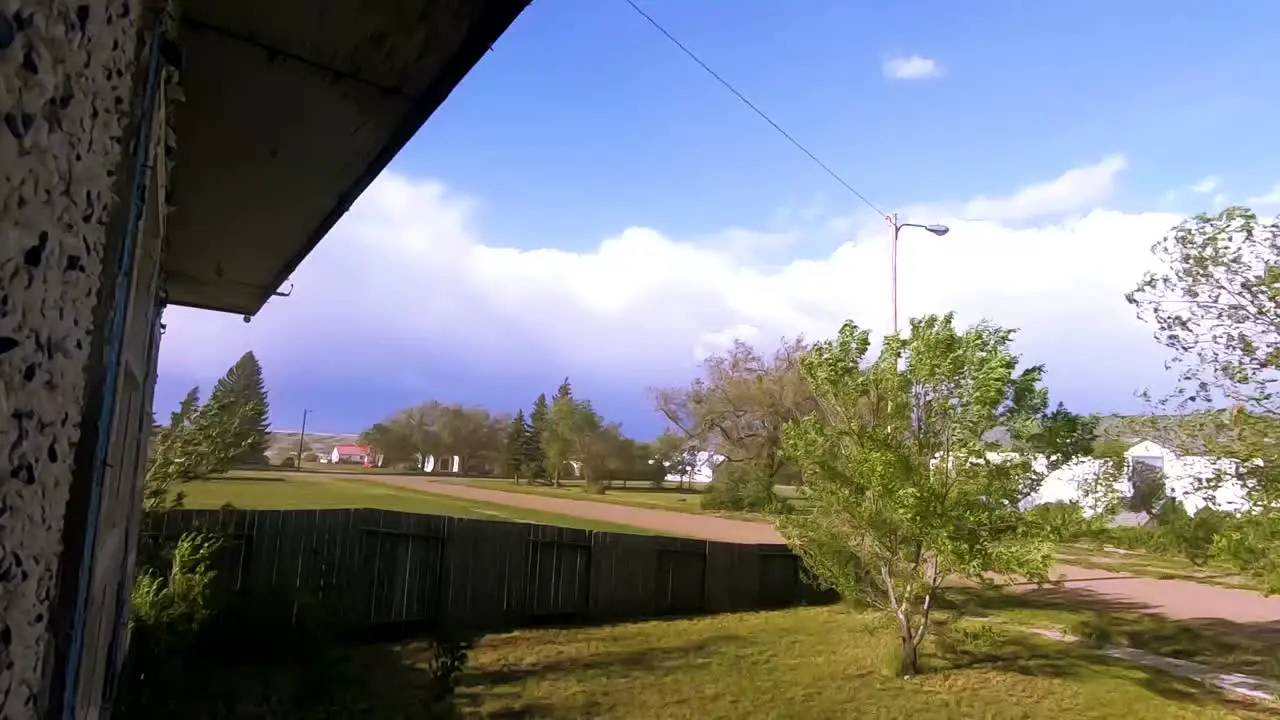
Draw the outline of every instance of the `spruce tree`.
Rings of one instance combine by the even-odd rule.
[[[549,418],[549,405],[545,392],[536,399],[529,417],[530,431],[528,435],[528,441],[531,448],[529,456],[529,471],[532,476],[546,477],[545,457],[542,447],[543,437]]]
[[[506,473],[518,482],[524,468],[528,437],[528,428],[523,410],[518,410],[508,426],[505,442],[505,455],[504,468]]]
[[[236,464],[259,464],[263,462],[269,438],[268,399],[261,366],[251,350],[238,360],[216,384],[210,395],[210,402],[224,403],[235,410],[239,417],[235,438],[237,446],[243,448],[236,456]]]

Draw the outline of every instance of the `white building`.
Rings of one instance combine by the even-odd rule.
[[[705,451],[699,451],[694,454],[690,468],[687,473],[669,472],[665,478],[665,482],[675,484],[689,483],[695,485],[702,485],[709,484],[712,480],[715,467],[725,458],[721,455]]]
[[[1123,468],[1115,480],[1115,491],[1122,496],[1132,495],[1130,475],[1135,465],[1142,464],[1161,470],[1167,494],[1180,502],[1188,513],[1193,514],[1211,502],[1214,507],[1225,511],[1238,512],[1247,508],[1248,504],[1243,486],[1230,477],[1238,463],[1232,460],[1197,456],[1182,456],[1154,442],[1143,441],[1126,450]],[[1083,500],[1082,487],[1112,472],[1111,461],[1092,458],[1081,458],[1048,474],[1037,493],[1025,500],[1022,505],[1024,509],[1041,504],[1056,502],[1079,502]],[[1221,483],[1211,494],[1202,490],[1202,486],[1216,479]],[[1085,507],[1086,514],[1094,509]]]

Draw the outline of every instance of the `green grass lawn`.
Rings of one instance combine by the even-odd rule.
[[[311,509],[370,508],[481,519],[517,521],[586,529],[639,534],[654,534],[644,529],[557,514],[444,496],[333,474],[278,471],[235,471],[222,476],[182,484],[179,489],[185,494],[184,507],[196,509],[218,508],[227,503],[246,509]]]
[[[578,629],[532,630],[489,636],[478,643],[459,685],[459,701],[475,716],[513,718],[723,719],[974,718],[1079,718],[1149,720],[1275,717],[1260,706],[1232,701],[1203,686],[1143,667],[1110,660],[1082,646],[1057,643],[1008,627],[955,619],[956,612],[946,613],[940,640],[930,641],[927,673],[907,680],[893,675],[896,635],[886,618],[840,605]],[[411,643],[394,646],[407,669],[423,662],[421,646]],[[995,612],[1015,618],[1020,610],[996,607]]]
[[[1255,590],[1262,590],[1261,585],[1252,579],[1240,575],[1230,568],[1212,564],[1201,567],[1195,565],[1186,558],[1135,551],[1113,552],[1085,545],[1073,544],[1059,547],[1056,554],[1060,562],[1088,568],[1162,579],[1186,580],[1221,586]]]

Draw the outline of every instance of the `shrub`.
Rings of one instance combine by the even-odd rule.
[[[221,594],[215,590],[215,573],[209,569],[210,559],[221,543],[215,536],[192,534],[182,537],[171,553],[140,555],[141,569],[133,596],[129,653],[113,705],[113,716],[127,720],[241,718],[437,718],[453,716],[452,698],[456,680],[466,661],[471,638],[439,637],[431,642],[428,661],[398,689],[413,688],[407,693],[380,686],[396,678],[390,667],[371,671],[368,653],[352,644],[343,626],[335,622],[322,605],[285,595],[255,593]]]
[[[1091,523],[1084,515],[1080,504],[1072,502],[1055,502],[1038,505],[1027,511],[1028,518],[1048,537],[1058,542],[1072,542],[1087,536],[1091,529]]]
[[[711,510],[757,512],[775,512],[784,509],[785,504],[775,493],[774,475],[763,471],[748,463],[723,463],[716,469],[714,478],[701,498],[701,507]]]
[[[317,462],[318,458],[317,454],[313,452],[307,452],[302,455],[302,460],[305,462]]]
[[[282,459],[280,463],[280,467],[287,468],[294,468],[296,464],[295,458],[291,455]]]

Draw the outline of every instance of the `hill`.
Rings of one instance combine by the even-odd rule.
[[[336,445],[354,444],[358,441],[359,435],[355,433],[335,433],[313,432],[307,430],[303,453],[313,452],[319,455],[329,454]],[[273,431],[269,433],[268,445],[266,453],[273,464],[278,463],[286,456],[297,452],[299,443],[300,435],[299,431]]]

